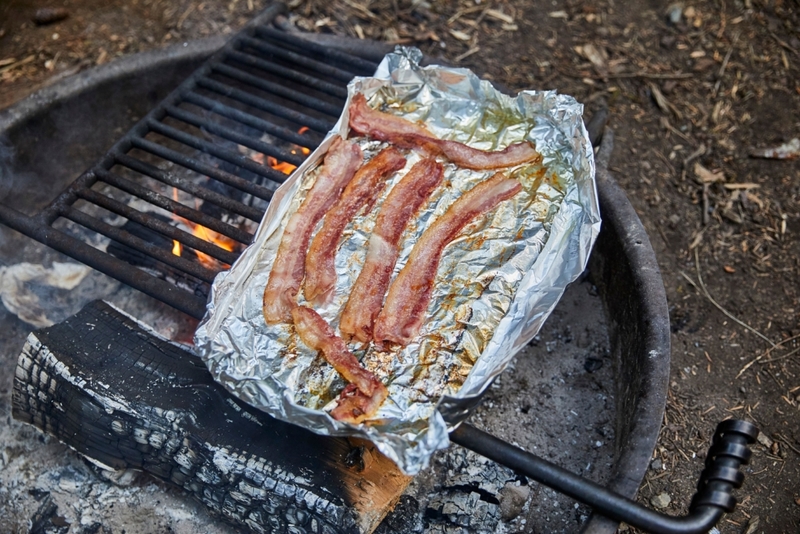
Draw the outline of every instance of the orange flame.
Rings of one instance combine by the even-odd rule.
[[[236,247],[236,242],[228,237],[218,233],[203,226],[172,213],[173,219],[186,225],[194,236],[209,242],[227,251],[234,251]],[[212,257],[200,251],[194,250],[199,260],[206,268],[215,269],[220,267],[227,268],[229,265],[219,261]],[[173,240],[173,244],[172,253],[177,256],[181,256],[182,252],[182,245],[178,240]],[[177,203],[178,199],[178,193],[177,188],[173,188],[173,198]]]
[[[297,167],[297,166],[287,162],[281,162],[271,156],[266,156],[266,164],[272,168],[281,172],[287,175],[291,174]],[[297,155],[299,148],[300,153],[307,156],[312,152],[309,148],[297,145],[295,145],[290,151],[291,154]],[[255,154],[252,158],[263,165],[265,161],[263,154]],[[306,126],[302,126],[297,132],[301,135],[310,129]]]

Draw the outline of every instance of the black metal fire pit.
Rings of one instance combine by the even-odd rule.
[[[216,272],[237,257],[236,250],[228,251],[175,228],[170,221],[143,214],[94,186],[99,182],[145,200],[185,220],[211,228],[243,246],[249,243],[250,233],[216,213],[203,212],[141,188],[117,171],[122,168],[216,204],[226,213],[257,223],[264,204],[244,202],[241,194],[266,202],[284,177],[278,171],[204,138],[204,133],[296,165],[303,159],[280,146],[284,142],[313,149],[338,115],[344,96],[342,88],[353,74],[369,74],[375,69],[375,48],[358,57],[359,46],[345,45],[346,51],[289,34],[267,25],[282,8],[274,5],[211,60],[203,63],[220,43],[208,42],[134,57],[46,90],[0,114],[0,139],[16,151],[13,174],[33,173],[47,181],[29,214],[14,209],[19,198],[30,197],[28,189],[0,190],[0,222],[5,224],[199,319],[203,312],[208,286]],[[606,492],[504,442],[498,442],[465,424],[451,434],[453,441],[485,455],[592,506],[597,513],[584,526],[585,532],[613,532],[619,519],[660,532],[694,532],[709,528],[732,504],[730,488],[741,483],[737,465],[747,458],[745,443],[754,437],[751,425],[730,423],[720,428],[689,519],[666,518],[623,499],[634,497],[651,457],[662,420],[669,369],[669,322],[664,289],[652,248],[635,212],[607,170],[613,140],[609,134],[598,157],[598,186],[604,225],[592,257],[589,276],[598,289],[607,314],[614,370],[616,409],[613,464]],[[130,227],[119,229],[75,207],[77,199],[121,216],[152,232],[217,260],[211,267],[159,246]],[[99,250],[53,225],[62,219],[107,237],[154,260],[147,268]],[[227,190],[211,191],[175,176],[137,154],[144,154],[211,178],[237,191],[237,196],[226,198]],[[97,122],[90,135],[73,144],[53,140],[54,133],[79,116],[91,121],[113,109],[111,120]],[[107,130],[147,114],[144,119],[112,147],[105,141],[117,137]],[[270,134],[275,142],[228,128],[226,120],[237,122],[251,131]],[[103,158],[73,183],[77,163],[96,159],[107,150]],[[156,107],[159,97],[201,64],[189,80]],[[278,104],[243,89],[244,85],[272,95]],[[210,164],[194,152],[214,156],[221,164]],[[194,109],[204,109],[224,120],[211,120]],[[229,102],[258,109],[262,115],[249,113]],[[294,80],[302,90],[286,90],[286,80]],[[69,186],[53,203],[51,193]],[[298,133],[297,125],[311,129],[306,135]],[[195,135],[175,123],[194,128]],[[175,144],[192,149],[180,153]],[[296,70],[286,68],[287,63],[299,65]],[[174,284],[178,272],[184,283]],[[280,77],[282,85],[268,81]]]

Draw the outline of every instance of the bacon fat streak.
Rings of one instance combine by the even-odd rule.
[[[460,142],[438,139],[425,127],[397,116],[370,108],[363,94],[354,95],[350,109],[349,126],[356,132],[379,140],[391,142],[398,146],[423,151],[431,155],[441,155],[458,166],[476,170],[499,169],[541,160],[541,156],[531,142],[515,143],[499,151],[487,151],[474,148]]]
[[[515,180],[507,178],[501,173],[497,173],[492,178],[479,184],[464,194],[424,232],[414,247],[406,264],[390,287],[384,306],[375,323],[374,338],[377,343],[388,341],[405,346],[418,335],[423,323],[441,257],[445,248],[467,224],[480,215],[491,210],[501,202],[515,196],[521,189],[521,185]]]
[[[292,320],[291,311],[296,305],[297,297],[305,272],[305,259],[311,234],[316,225],[341,194],[342,190],[352,178],[362,161],[362,153],[358,145],[344,140],[338,135],[329,148],[315,182],[297,211],[290,217],[283,234],[263,297],[263,315],[268,324],[288,323]]]
[[[291,312],[295,327],[303,343],[312,349],[320,351],[325,359],[350,383],[343,391],[338,401],[338,405],[331,413],[335,419],[354,423],[358,423],[374,414],[388,395],[387,389],[373,373],[365,369],[348,349],[344,341],[336,335],[328,323],[315,311],[307,307],[297,306]]]
[[[391,191],[384,202],[377,217],[373,232],[369,240],[365,263],[352,289],[340,321],[340,329],[343,334],[347,334],[362,342],[367,342],[372,339],[374,322],[381,308],[399,252],[399,243],[402,235],[411,219],[442,181],[443,167],[432,158],[426,158],[415,164],[396,186]]]
[[[306,276],[304,284],[304,295],[307,300],[317,305],[324,304],[332,295],[336,282],[335,257],[342,234],[346,226],[361,209],[366,206],[365,211],[369,212],[386,184],[386,179],[394,173],[405,166],[406,159],[397,148],[390,147],[383,150],[357,171],[355,175],[345,188],[340,198],[325,216],[322,227],[312,241],[306,260]]]

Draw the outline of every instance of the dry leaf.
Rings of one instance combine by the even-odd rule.
[[[607,52],[603,49],[599,49],[593,44],[589,43],[581,47],[583,56],[585,57],[602,73],[607,72]]]
[[[694,172],[699,182],[704,184],[718,182],[724,182],[724,175],[721,170],[714,172],[711,171],[702,166],[700,163],[695,163],[694,168]]]

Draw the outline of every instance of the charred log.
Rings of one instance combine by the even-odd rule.
[[[372,448],[369,455],[373,460],[359,472],[344,465],[353,448],[345,439],[323,437],[274,419],[231,396],[213,380],[204,365],[191,353],[154,335],[105,303],[94,302],[65,322],[31,333],[19,358],[14,383],[13,416],[52,435],[106,469],[138,469],[179,486],[227,521],[256,532],[371,532],[397,500],[409,481],[391,462]]]

